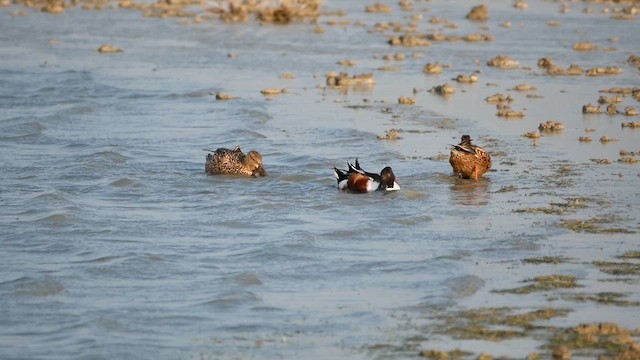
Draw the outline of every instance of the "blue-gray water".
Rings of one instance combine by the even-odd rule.
[[[638,21],[616,21],[603,14],[583,14],[579,2],[568,15],[558,13],[559,4],[531,1],[528,11],[515,10],[507,1],[491,2],[488,30],[463,18],[473,2],[416,2],[416,9],[428,8],[419,24],[423,31],[439,28],[427,22],[431,16],[450,18],[461,26],[451,34],[491,32],[497,40],[490,43],[437,43],[427,48],[388,47],[386,34],[367,33],[379,21],[409,21],[395,5],[393,14],[364,14],[364,3],[327,1],[326,9],[346,9],[348,19],[365,21],[366,25],[329,26],[320,18],[325,34],[313,33],[314,25],[225,24],[218,21],[185,26],[174,19],[149,19],[131,10],[84,11],[75,7],[55,16],[28,9],[26,16],[12,16],[18,6],[0,7],[0,358],[94,359],[99,358],[235,359],[415,357],[417,352],[380,352],[415,335],[426,336],[420,347],[465,348],[465,343],[437,334],[426,313],[455,311],[469,307],[505,306],[526,309],[557,305],[573,311],[553,324],[570,327],[587,321],[612,321],[631,329],[640,323],[639,308],[566,301],[554,296],[495,294],[491,290],[516,287],[531,276],[561,273],[576,276],[586,292],[617,291],[639,301],[637,273],[627,282],[612,282],[592,264],[593,260],[613,261],[624,252],[638,250],[640,167],[616,162],[620,150],[639,151],[640,131],[619,126],[638,117],[581,115],[581,106],[597,100],[599,88],[639,86],[638,70],[624,62],[630,54],[638,54]],[[205,149],[236,146],[261,151],[269,177],[258,179],[207,176],[204,172]],[[339,193],[331,169],[357,157],[370,172],[392,165],[402,191],[361,195]],[[448,150],[466,132],[494,155],[494,170],[478,182],[453,179],[448,162],[429,159]],[[622,66],[624,75],[598,78],[546,76],[535,64],[544,55],[564,66]],[[368,92],[341,91],[325,88],[324,73],[343,70],[354,74],[373,72],[378,84]],[[470,343],[465,350],[521,358],[541,345],[535,338],[515,341]],[[612,226],[632,233],[576,233],[558,226],[560,219],[587,219],[597,216],[614,219]],[[528,109],[524,120],[501,120],[483,98],[496,92],[513,94],[515,110]],[[580,196],[588,206],[562,215],[513,211],[540,207]],[[563,121],[564,132],[533,141],[519,136],[548,120]],[[507,71],[485,67],[486,61],[499,53],[509,55],[530,69]],[[379,72],[383,54],[407,53],[399,72]],[[558,265],[524,266],[521,258],[559,255],[573,260]],[[581,39],[619,50],[573,53],[571,45]],[[448,100],[424,91],[447,81],[455,86],[458,92]],[[523,81],[537,86],[540,99],[507,90]],[[457,85],[450,78],[480,70],[478,85]],[[422,74],[425,62],[452,64],[441,76]],[[376,138],[391,128],[401,129],[402,139],[388,142]],[[105,42],[125,49],[121,54],[100,54],[95,50]],[[259,90],[270,87],[288,89],[288,93],[266,99]],[[398,96],[415,96],[416,106],[397,105]],[[212,94],[223,91],[239,98],[217,102]],[[336,61],[354,59],[358,66],[344,69]],[[621,139],[604,145],[596,140],[603,135]],[[595,165],[590,158],[609,158],[611,165]],[[589,144],[578,143],[577,138],[586,134],[595,140]],[[562,21],[560,28],[544,25],[548,19]],[[638,102],[626,96],[624,105],[638,107]],[[294,73],[295,79],[279,79],[281,73]],[[497,26],[511,19],[511,30]]]

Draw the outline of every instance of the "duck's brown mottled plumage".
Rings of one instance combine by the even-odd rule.
[[[469,135],[462,135],[461,142],[457,145],[453,145],[451,152],[449,161],[453,169],[455,175],[463,178],[476,180],[492,167],[491,156],[482,148],[471,143],[471,139]]]
[[[205,171],[210,174],[232,174],[256,177],[267,176],[266,172],[263,167],[262,160],[262,156],[256,151],[252,150],[245,155],[238,145],[234,150],[220,148],[211,153],[207,154],[205,166]]]

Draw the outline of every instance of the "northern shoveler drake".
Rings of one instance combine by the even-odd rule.
[[[268,175],[263,167],[261,154],[254,150],[250,151],[245,155],[238,145],[234,150],[224,148],[220,148],[206,155],[205,171],[210,174],[231,174],[242,175],[252,177],[260,177]]]
[[[452,145],[453,147],[451,151],[449,161],[453,169],[454,175],[467,179],[473,178],[477,181],[479,177],[483,175],[487,170],[491,168],[492,164],[490,155],[482,148],[471,143],[471,139],[469,135],[463,135],[461,138],[461,142],[457,145]]]
[[[395,175],[390,167],[385,167],[380,174],[370,173],[363,170],[356,158],[355,165],[348,163],[348,170],[342,170],[334,167],[334,174],[337,180],[338,188],[341,190],[348,190],[354,192],[364,193],[379,190],[391,191],[392,190],[399,190],[400,187],[396,181]]]

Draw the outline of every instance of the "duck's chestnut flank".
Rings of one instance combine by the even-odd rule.
[[[362,193],[380,190],[387,191],[401,189],[396,181],[395,175],[390,167],[386,167],[378,174],[367,172],[362,169],[357,159],[356,158],[355,165],[348,162],[348,170],[343,170],[334,168],[334,176],[336,177],[337,183],[339,189],[354,192]]]

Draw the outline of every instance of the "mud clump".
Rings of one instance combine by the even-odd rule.
[[[598,102],[599,104],[603,104],[620,103],[622,100],[623,99],[619,96],[605,97],[607,96],[601,96],[598,98]]]
[[[437,63],[426,63],[422,71],[426,74],[438,74],[442,73],[443,68],[441,64]]]
[[[476,83],[478,80],[478,76],[474,74],[468,75],[461,74],[456,77],[456,78],[452,79],[460,83]]]
[[[560,131],[564,129],[564,127],[563,123],[559,122],[551,121],[547,121],[545,122],[540,124],[538,128],[539,130],[543,132],[547,132]]]
[[[600,114],[603,112],[600,106],[595,106],[590,103],[582,106],[582,113],[585,114]]]
[[[499,108],[497,113],[496,114],[497,117],[508,118],[524,118],[525,116],[525,112],[523,111],[519,111],[513,110],[507,106],[508,107],[503,107]]]
[[[219,92],[215,94],[216,100],[230,100],[236,98],[227,93],[221,92]]]
[[[381,3],[374,3],[376,4],[366,6],[365,8],[365,12],[370,13],[391,13],[392,9],[389,5]]]
[[[513,69],[518,67],[519,66],[519,62],[515,60],[514,60],[508,56],[500,55],[499,55],[487,61],[487,65],[491,67],[495,67],[503,69]]]
[[[596,47],[590,42],[578,42],[573,44],[573,50],[578,51],[591,51],[596,50]]]
[[[640,128],[640,121],[631,121],[633,122],[623,123],[622,122],[622,127],[626,127],[635,129],[636,128]]]
[[[100,53],[120,53],[124,51],[120,48],[107,44],[103,44],[96,50]]]
[[[596,76],[600,76],[617,75],[622,74],[622,70],[620,67],[614,66],[609,66],[607,67],[599,67],[591,68],[586,71],[586,75],[592,77]]]
[[[528,132],[520,136],[527,138],[536,139],[540,138],[540,132],[536,131],[530,131],[532,132]]]
[[[393,36],[388,40],[388,44],[392,46],[417,47],[427,47],[432,44],[422,35],[401,35],[399,36]]]
[[[514,86],[513,90],[518,91],[533,91],[538,89],[534,86],[529,84],[522,83],[524,84],[519,84],[515,86]]]
[[[414,105],[415,103],[415,99],[410,97],[408,97],[400,96],[398,99],[398,103],[404,105]]]
[[[506,96],[500,93],[496,93],[496,94],[490,96],[486,98],[485,99],[486,102],[491,103],[509,103],[513,101],[513,99],[510,95],[506,95]]]
[[[354,85],[367,86],[372,86],[376,83],[372,73],[349,76],[347,73],[339,73],[331,72],[326,75],[326,84],[331,87],[350,86]]]
[[[483,4],[472,7],[468,14],[466,15],[466,19],[470,20],[479,21],[483,21],[488,20],[488,8],[486,4]]]
[[[447,83],[444,84],[435,86],[430,89],[429,92],[444,96],[447,96],[452,95],[455,93],[455,89],[450,85]]]
[[[309,19],[315,19],[320,15],[322,4],[322,0],[293,0],[274,2],[263,0],[245,0],[241,1],[229,1],[221,6],[217,11],[221,20],[228,22],[246,22],[252,17],[262,22],[278,24],[288,24],[294,21]]]
[[[396,129],[389,129],[391,130],[387,131],[385,135],[382,135],[378,136],[378,139],[381,140],[397,140],[401,139],[400,135],[400,131]]]

